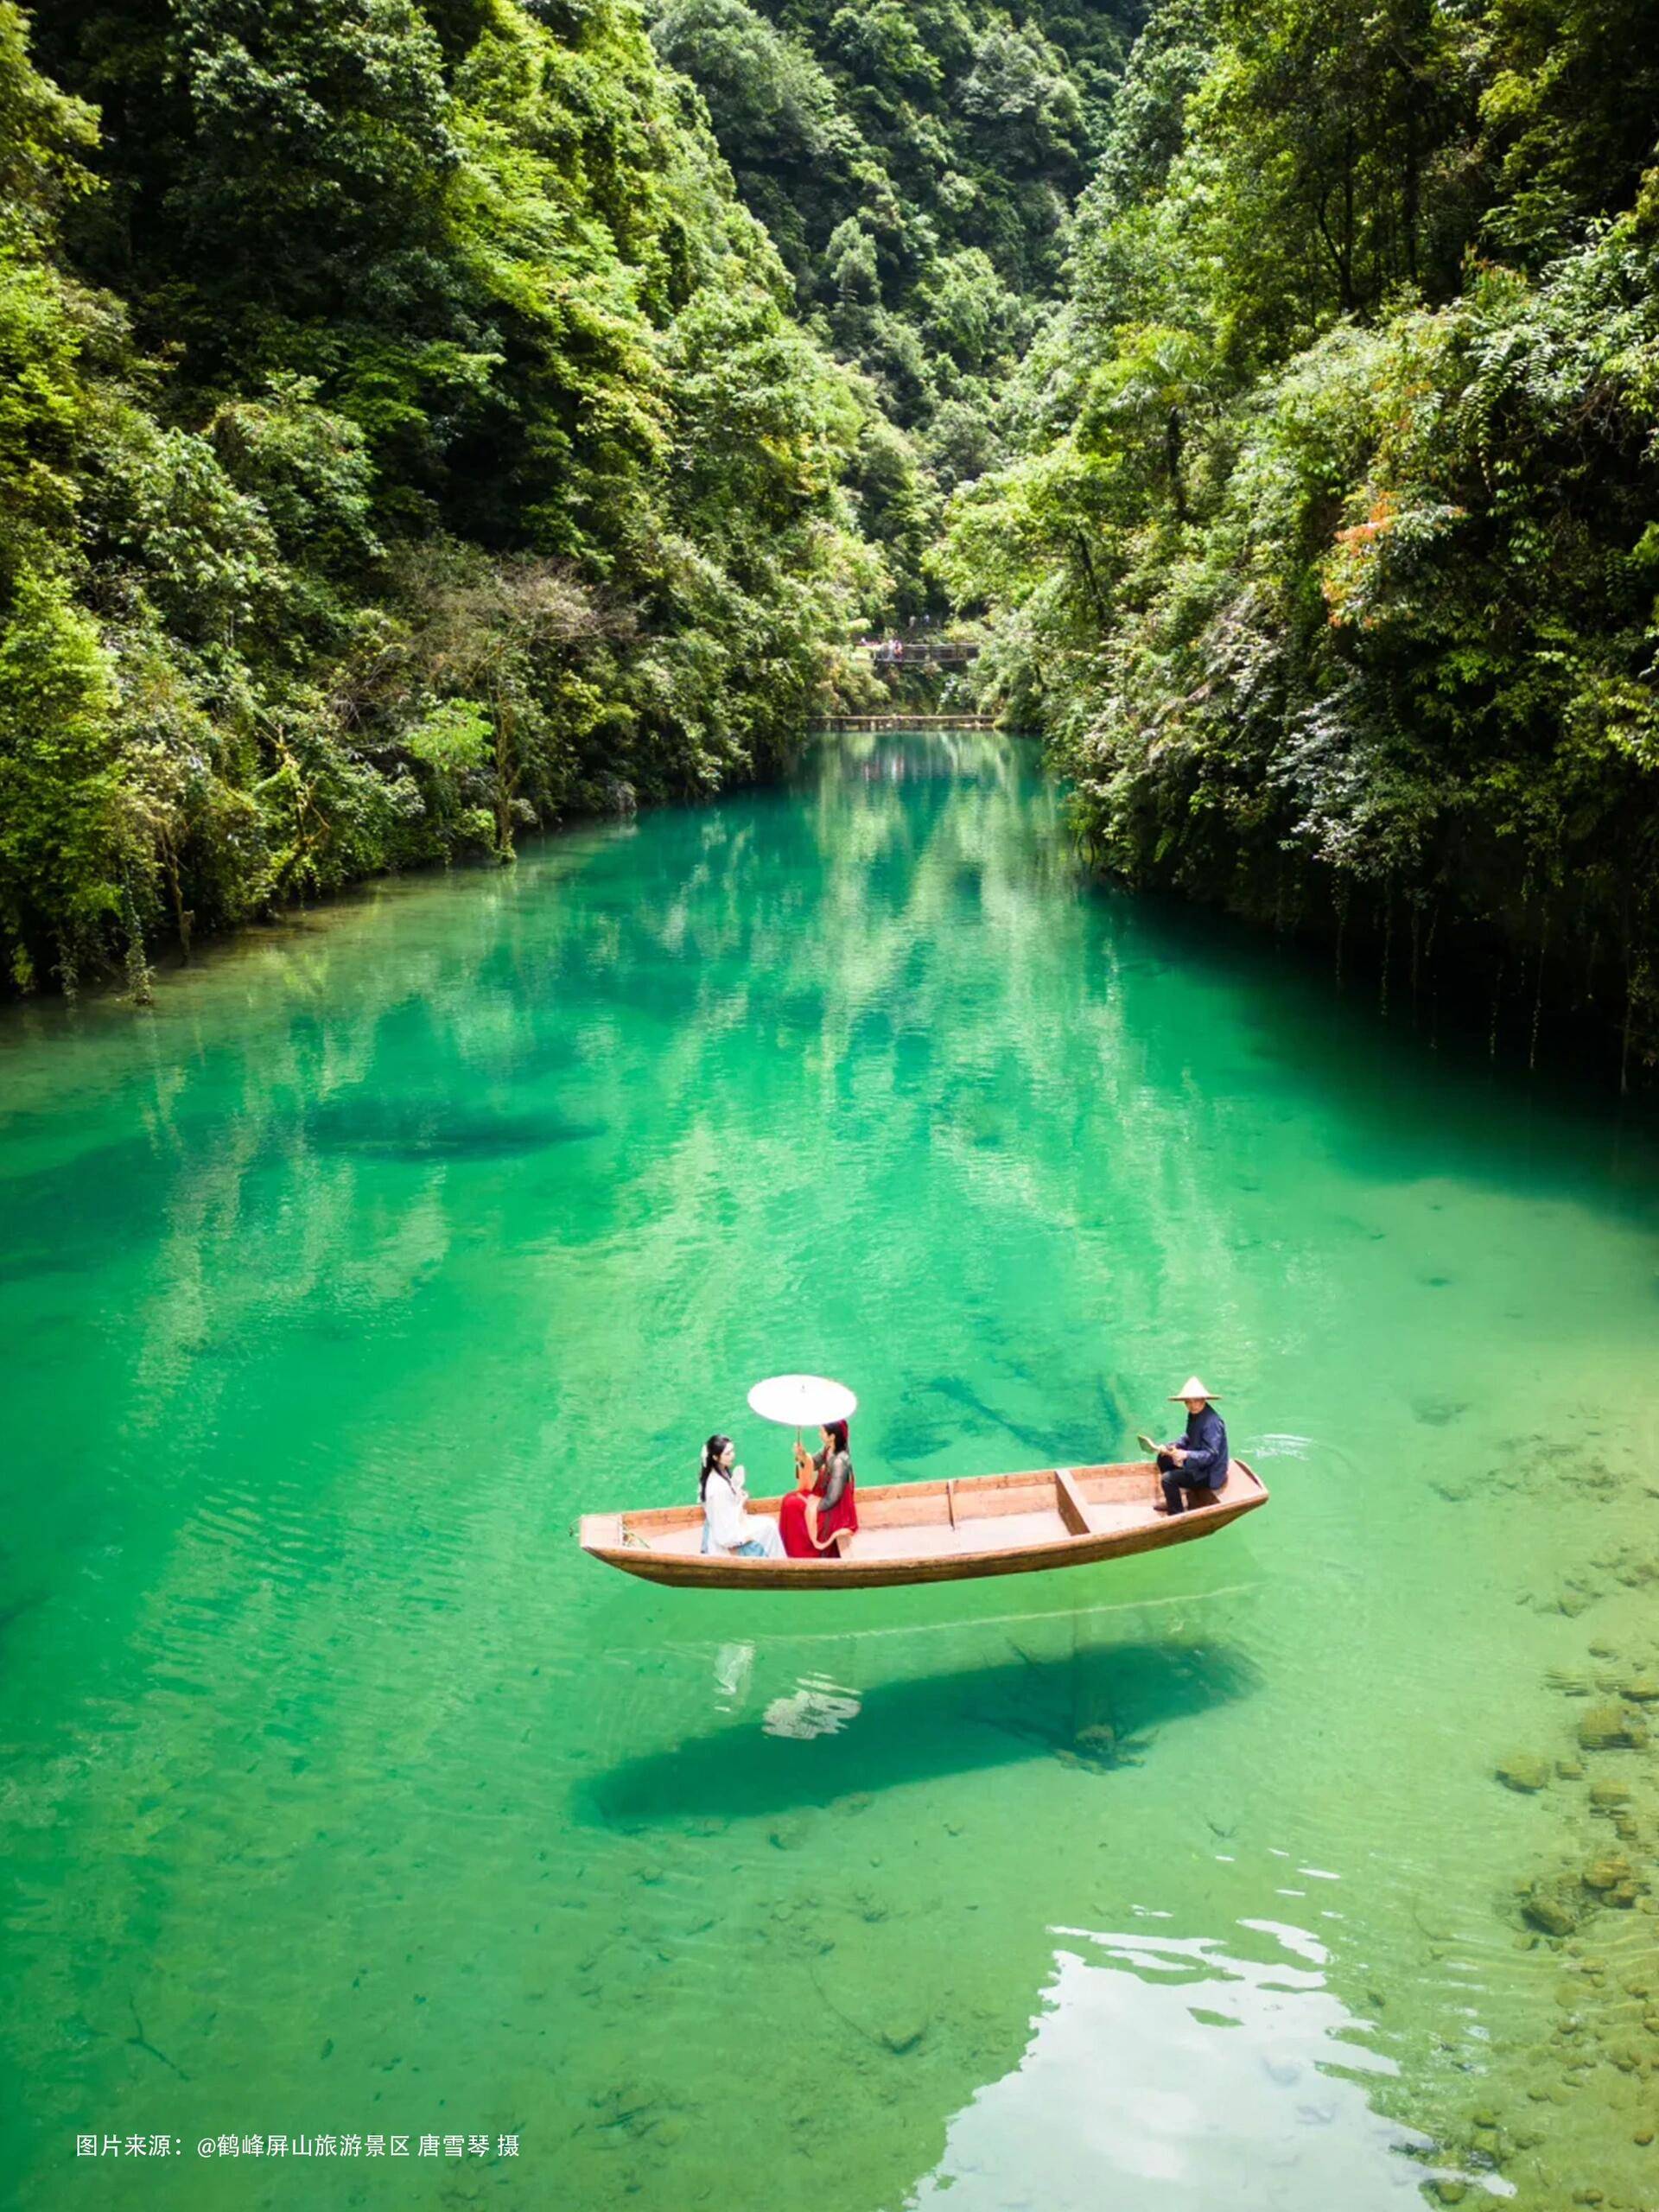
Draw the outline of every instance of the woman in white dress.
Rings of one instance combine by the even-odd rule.
[[[731,1556],[772,1559],[785,1555],[777,1521],[749,1512],[745,1470],[734,1465],[734,1448],[729,1437],[718,1433],[710,1436],[703,1447],[698,1488],[705,1517],[702,1551]]]

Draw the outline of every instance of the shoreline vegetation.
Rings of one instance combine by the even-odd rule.
[[[1365,974],[1385,1010],[1433,994],[1504,1058],[1591,1060],[1633,1089],[1659,1067],[1659,77],[1639,0],[1563,8],[1288,0],[344,0],[331,9],[181,0],[158,22],[125,0],[0,4],[0,991],[64,990],[111,972],[142,1000],[155,952],[399,868],[510,857],[523,834],[774,777],[812,723],[944,705],[874,671],[850,641],[871,626],[969,621],[983,650],[948,696],[1046,740],[1094,867],[1327,946],[1339,979]]]
[[[374,873],[463,855],[508,856],[525,828],[706,792],[775,767],[799,730],[836,641],[887,586],[841,481],[868,401],[791,311],[789,281],[762,230],[739,204],[694,93],[665,70],[630,7],[346,0],[328,10],[194,0],[162,18],[92,0],[31,14],[0,2],[0,957],[14,989],[61,986],[118,961],[142,995],[150,942],[220,929]]]
[[[958,596],[992,613],[978,671],[990,701],[1046,734],[1077,789],[1077,826],[1096,863],[1131,886],[1158,886],[1332,944],[1338,969],[1363,957],[1388,1002],[1433,969],[1455,976],[1492,1049],[1583,1039],[1627,1088],[1659,1063],[1659,58],[1640,0],[1540,10],[1516,0],[1440,10],[1419,0],[1166,0],[1153,10],[1116,94],[1106,146],[1071,228],[1065,296],[1014,378],[1003,409],[1014,454],[957,498],[941,563]]]

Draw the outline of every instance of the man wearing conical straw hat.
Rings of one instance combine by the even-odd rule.
[[[1209,1387],[1194,1374],[1169,1401],[1185,1403],[1188,1417],[1183,1439],[1159,1448],[1155,1459],[1161,1478],[1166,1504],[1156,1510],[1177,1516],[1188,1509],[1186,1493],[1194,1505],[1205,1505],[1224,1487],[1230,1458],[1225,1424],[1213,1405]]]

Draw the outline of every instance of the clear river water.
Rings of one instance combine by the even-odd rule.
[[[0,1341],[6,1344],[0,1764],[6,1869],[0,2191],[27,2209],[391,2205],[670,2212],[1355,2212],[1430,2203],[1659,2203],[1659,1931],[1652,1886],[1659,1817],[1659,1148],[1615,1103],[1494,1071],[1255,937],[1086,881],[1030,747],[968,733],[827,742],[784,788],[547,840],[509,871],[397,882],[250,937],[160,981],[155,1007],[36,1007],[0,1028]],[[1072,1573],[834,1596],[696,1595],[632,1582],[578,1553],[578,1512],[690,1497],[702,1436],[729,1428],[757,1494],[784,1486],[788,1442],[744,1404],[760,1376],[805,1368],[851,1383],[862,1482],[1125,1458],[1196,1365],[1273,1502],[1211,1542]]]

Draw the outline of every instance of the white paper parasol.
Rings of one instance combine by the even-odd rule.
[[[752,1409],[762,1418],[798,1430],[849,1418],[858,1404],[855,1394],[844,1386],[827,1378],[804,1375],[788,1375],[765,1379],[750,1389],[747,1399]]]

